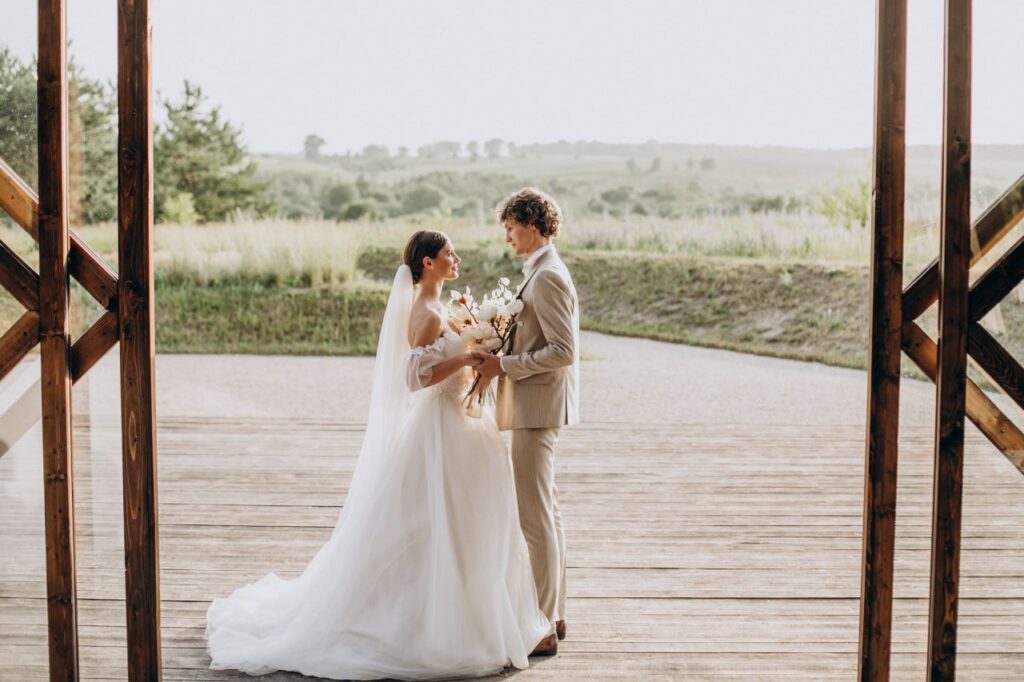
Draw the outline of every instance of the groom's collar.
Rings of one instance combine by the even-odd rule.
[[[524,263],[523,270],[524,275],[529,276],[537,266],[540,260],[548,253],[556,252],[553,243],[548,243],[535,251]]]

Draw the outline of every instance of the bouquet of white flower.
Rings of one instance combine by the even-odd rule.
[[[477,302],[468,287],[464,292],[452,291],[449,305],[451,318],[459,325],[462,340],[471,350],[486,352],[496,355],[502,355],[517,323],[516,318],[523,308],[523,302],[508,288],[510,280],[503,276],[498,282],[498,286],[490,292],[485,294],[482,302]],[[483,404],[486,386],[481,386],[482,376],[478,375],[465,399],[467,408],[471,410],[474,396],[478,406]]]

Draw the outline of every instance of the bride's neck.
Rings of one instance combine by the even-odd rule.
[[[422,279],[419,283],[419,296],[430,299],[439,300],[443,284],[443,280],[434,280]]]

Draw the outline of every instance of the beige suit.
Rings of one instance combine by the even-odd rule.
[[[499,379],[497,391],[496,422],[501,430],[512,430],[512,456],[521,524],[528,544],[541,609],[552,622],[565,619],[566,581],[565,538],[554,475],[554,453],[560,427],[579,423],[579,308],[577,294],[568,269],[552,248],[541,254],[528,272],[520,292],[524,304],[510,350],[501,363],[506,374]]]

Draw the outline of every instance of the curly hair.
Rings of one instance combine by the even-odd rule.
[[[505,198],[498,206],[496,210],[499,221],[503,223],[509,219],[523,225],[536,228],[542,236],[554,239],[559,236],[559,230],[562,220],[561,210],[552,197],[536,188],[528,187],[512,194]]]
[[[422,230],[413,234],[407,242],[403,255],[403,262],[412,269],[413,282],[418,284],[422,277],[424,268],[423,258],[436,258],[449,240],[445,234],[437,231]]]

